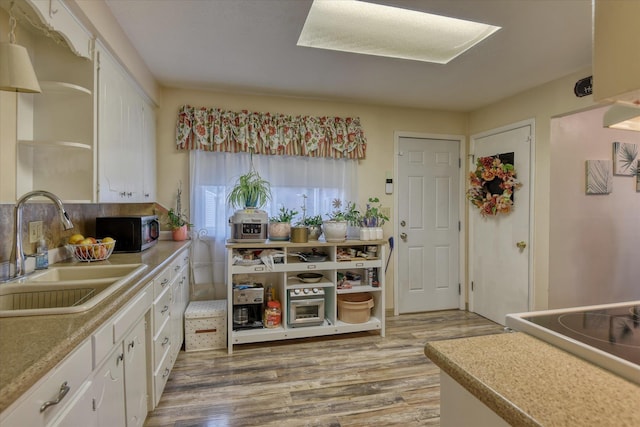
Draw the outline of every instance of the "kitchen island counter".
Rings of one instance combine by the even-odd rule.
[[[473,396],[511,425],[526,426],[571,426],[575,425],[594,426],[637,426],[640,419],[640,387],[608,371],[524,333],[517,332],[502,334],[441,341],[428,342],[425,346],[424,354]]]
[[[160,241],[153,247],[143,252],[114,254],[107,260],[101,261],[96,265],[141,263],[147,265],[146,269],[134,277],[126,284],[92,308],[82,313],[0,318],[0,412],[3,411],[53,368],[141,290],[145,287],[154,276],[172,261],[181,249],[190,245],[190,241],[180,242]],[[76,261],[68,260],[54,266],[76,263]]]

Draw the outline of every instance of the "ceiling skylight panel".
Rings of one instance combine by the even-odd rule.
[[[299,38],[297,45],[317,48],[446,64],[451,60],[500,29],[499,27],[464,20],[353,0],[314,0]]]

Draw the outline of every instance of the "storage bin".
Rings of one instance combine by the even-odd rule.
[[[370,317],[371,309],[374,305],[373,299],[370,293],[354,293],[350,294],[342,294],[338,295],[338,319],[346,323],[364,323],[368,321]]]
[[[208,301],[194,301],[190,302],[185,312],[185,352],[226,348],[227,334],[227,300],[210,300]]]

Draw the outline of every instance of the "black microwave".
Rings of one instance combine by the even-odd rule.
[[[160,232],[160,228],[157,215],[128,215],[130,216],[96,217],[96,237],[101,239],[108,236],[116,240],[114,252],[140,252],[152,246],[157,242]]]

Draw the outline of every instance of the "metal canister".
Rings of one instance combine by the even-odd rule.
[[[310,229],[306,226],[295,226],[291,227],[291,242],[298,243],[304,243],[308,242],[309,230]]]

